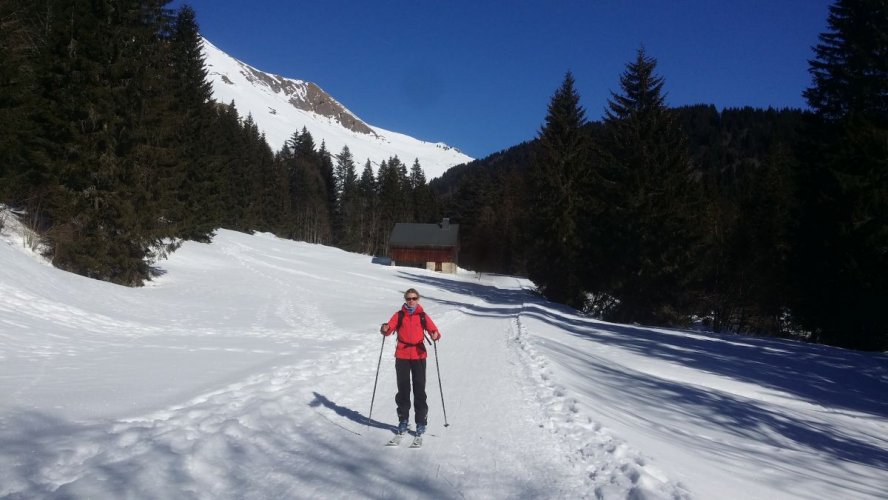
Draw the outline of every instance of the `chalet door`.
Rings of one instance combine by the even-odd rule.
[[[435,271],[440,272],[444,271],[443,270],[442,262],[440,261],[436,261],[435,264]]]

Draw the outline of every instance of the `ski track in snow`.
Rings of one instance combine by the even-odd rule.
[[[691,498],[689,493],[680,483],[673,484],[663,471],[652,465],[638,452],[616,438],[606,429],[583,414],[578,401],[567,394],[565,388],[557,383],[547,367],[550,361],[535,350],[519,314],[515,319],[509,340],[517,347],[522,366],[533,383],[524,387],[533,393],[532,399],[541,406],[546,417],[545,426],[566,450],[571,462],[593,483],[595,498],[610,498],[622,496],[622,492],[629,491],[628,498],[662,498],[685,499]]]

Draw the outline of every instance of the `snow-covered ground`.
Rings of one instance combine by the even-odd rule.
[[[8,221],[0,242],[0,498],[697,498],[701,499],[886,498],[888,483],[888,356],[783,341],[635,327],[592,321],[533,295],[526,280],[503,276],[447,275],[375,264],[370,257],[273,237],[220,231],[212,244],[187,243],[160,266],[161,276],[144,288],[128,289],[55,270],[22,246],[16,223]],[[444,334],[429,362],[430,429],[422,449],[384,447],[395,425],[393,341],[384,342],[377,329],[400,305],[403,291],[412,285],[422,293],[424,306]],[[371,421],[367,421],[380,351],[383,358]],[[439,363],[449,426],[445,428],[436,368]]]

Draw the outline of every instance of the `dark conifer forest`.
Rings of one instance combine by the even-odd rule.
[[[395,222],[435,222],[445,215],[461,225],[461,268],[529,276],[545,296],[609,321],[681,327],[700,323],[715,331],[793,337],[855,349],[888,350],[888,131],[888,6],[884,0],[837,0],[809,63],[812,84],[803,93],[811,109],[720,109],[704,104],[672,109],[667,102],[669,82],[657,73],[656,47],[641,48],[627,64],[608,100],[602,121],[589,121],[571,72],[554,92],[536,138],[466,165],[460,165],[428,184],[419,161],[392,157],[375,168],[348,150],[330,151],[306,130],[296,130],[282,150],[273,152],[250,115],[242,116],[234,104],[214,101],[201,51],[197,14],[188,6],[172,12],[166,0],[1,0],[0,9],[0,199],[41,235],[43,251],[59,269],[134,287],[151,278],[156,262],[187,240],[210,242],[216,229],[271,232],[279,236],[374,255],[386,254],[388,236]]]
[[[296,130],[282,151],[272,151],[251,116],[241,116],[233,103],[215,102],[208,82],[195,11],[186,6],[173,13],[165,0],[124,0],[93,2],[70,0],[2,0],[0,8],[0,201],[26,216],[29,226],[41,233],[45,249],[54,266],[90,277],[127,285],[139,285],[151,277],[154,264],[186,240],[209,242],[217,228],[271,232],[279,236],[374,254],[383,254],[393,221],[431,222],[439,215],[418,160],[410,169],[395,156],[378,167],[378,178],[368,164],[360,177],[350,151],[330,152],[306,130]]]
[[[570,72],[551,98],[546,119],[536,139],[449,171],[431,183],[445,213],[461,224],[461,264],[469,269],[530,276],[546,297],[611,321],[680,326],[701,323],[716,331],[795,337],[849,348],[888,350],[888,199],[888,4],[883,0],[839,0],[831,7],[828,26],[810,60],[811,87],[803,92],[812,110],[746,108],[718,110],[708,105],[668,108],[664,100],[669,83],[657,74],[655,56],[642,49],[628,64],[607,104],[603,122],[587,122]]]

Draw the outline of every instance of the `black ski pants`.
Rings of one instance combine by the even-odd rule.
[[[397,413],[399,421],[409,420],[411,401],[410,394],[412,377],[412,389],[414,400],[415,422],[423,425],[427,424],[428,405],[425,388],[426,384],[426,359],[396,359],[395,364],[398,391],[396,395]]]

